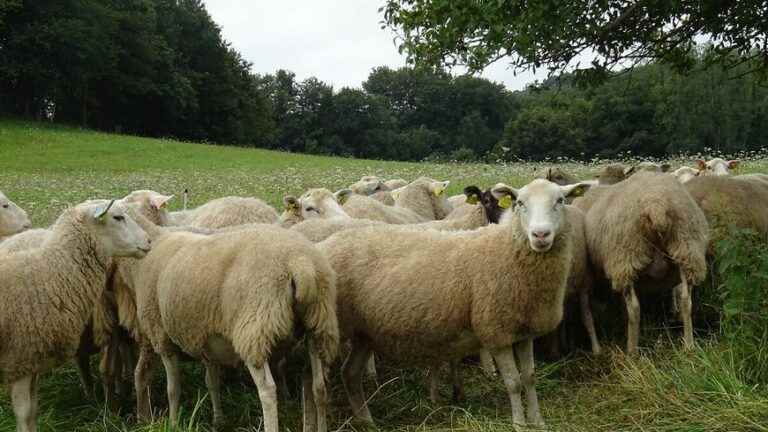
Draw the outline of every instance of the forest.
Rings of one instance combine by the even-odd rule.
[[[291,71],[281,70],[265,75],[253,74],[251,66],[225,39],[200,0],[63,1],[43,0],[33,2],[12,0],[0,4],[0,116],[46,120],[118,133],[317,154],[388,160],[478,161],[617,158],[626,155],[661,158],[679,154],[750,152],[765,148],[768,136],[768,88],[759,75],[749,73],[747,66],[712,66],[706,61],[709,45],[692,46],[686,53],[689,66],[685,72],[654,59],[611,74],[587,86],[572,73],[557,73],[520,91],[509,91],[503,85],[470,75],[454,75],[439,67],[400,68],[374,67],[360,88],[338,88],[312,77],[299,81]]]

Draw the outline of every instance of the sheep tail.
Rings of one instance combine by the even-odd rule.
[[[316,350],[325,364],[330,364],[337,356],[339,341],[339,332],[336,311],[336,297],[335,274],[326,261],[314,262],[308,257],[298,257],[289,264],[291,271],[294,288],[294,299],[303,315],[301,318],[305,327],[313,341]]]

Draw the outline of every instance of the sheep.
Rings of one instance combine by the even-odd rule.
[[[635,284],[643,275],[656,280],[666,276],[671,265],[677,267],[681,283],[674,288],[673,295],[679,295],[680,313],[684,326],[684,346],[689,349],[693,344],[691,316],[691,287],[703,281],[706,275],[706,254],[708,239],[708,225],[704,214],[682,185],[671,176],[664,174],[640,172],[621,183],[605,188],[597,197],[587,212],[587,240],[592,265],[610,281],[613,291],[624,296],[628,316],[627,335],[627,352],[631,355],[638,351],[640,315],[640,305],[635,292]]]
[[[107,276],[107,261],[114,256],[144,257],[150,250],[150,244],[146,233],[127,215],[124,204],[100,200],[86,202],[64,211],[52,228],[52,234],[41,247],[0,257],[0,285],[3,298],[4,312],[0,314],[0,374],[9,388],[18,431],[27,432],[36,431],[37,387],[39,376],[74,356],[80,344],[81,336],[105,287]]]
[[[502,203],[503,208],[499,205],[499,201],[494,197],[490,189],[482,191],[476,186],[468,186],[464,188],[465,203],[453,209],[445,219],[448,220],[465,217],[466,214],[473,212],[475,208],[475,204],[481,205],[484,209],[486,217],[489,223],[498,223],[502,214],[509,206],[509,204]]]
[[[272,223],[278,221],[278,214],[273,208],[261,200],[256,198],[237,197],[231,196],[213,200],[193,210],[189,210],[183,213],[175,212],[170,216],[174,225],[186,225],[192,227],[208,228],[213,229],[236,225],[252,223]]]
[[[152,232],[155,237],[153,251],[127,274],[126,282],[135,290],[138,322],[143,341],[136,377],[137,394],[141,395],[146,389],[146,362],[151,350],[160,355],[166,370],[170,416],[173,422],[178,416],[180,388],[177,352],[181,351],[204,362],[206,369],[206,381],[213,405],[215,425],[222,421],[219,390],[219,365],[234,366],[244,361],[257,387],[264,412],[265,431],[276,432],[278,427],[275,387],[268,363],[270,354],[279,342],[290,340],[295,330],[306,329],[312,373],[313,404],[308,409],[316,407],[317,413],[310,421],[315,420],[320,431],[326,430],[326,400],[323,368],[332,362],[337,352],[339,336],[335,308],[335,274],[328,262],[313,245],[299,234],[270,225],[254,225],[240,230],[204,235],[186,232]]]
[[[685,166],[683,166],[672,172],[672,175],[681,183],[686,183],[692,179],[700,175],[701,171],[697,169]]]
[[[92,322],[89,323],[81,339],[81,345],[78,349],[76,360],[76,369],[86,396],[92,397],[92,390],[93,386],[90,369],[90,356],[99,352],[98,350],[111,342],[116,322],[114,300],[110,288],[106,290],[95,308]],[[169,217],[166,207],[167,202],[174,197],[147,190],[137,190],[125,197],[120,202],[127,205],[135,204],[144,215],[159,224],[167,224]],[[13,253],[40,247],[53,235],[52,229],[36,229],[26,231],[10,238],[0,245],[0,253]],[[113,391],[114,381],[113,375],[117,371],[107,367],[104,362],[109,361],[112,356],[102,349],[102,359],[101,370],[105,396],[109,405]],[[109,273],[113,272],[111,262]]]
[[[28,229],[31,227],[31,222],[26,212],[12,201],[5,196],[1,191],[0,194],[0,242],[15,234],[19,233]]]
[[[355,194],[349,189],[343,189],[335,193],[335,194],[324,188],[314,188],[307,191],[299,198],[292,196],[286,196],[283,200],[285,207],[284,212],[279,216],[278,224],[284,228],[289,228],[296,224],[305,220],[317,218],[327,219],[332,218],[341,218],[350,219],[350,217],[339,204],[351,196],[359,196],[369,200],[370,198]]]
[[[369,197],[386,205],[391,206],[395,206],[395,201],[393,196],[390,191],[379,191],[369,195]]]
[[[407,181],[401,178],[395,178],[397,179],[392,179],[384,181],[384,186],[389,189],[387,190],[393,191],[397,189],[401,188],[407,185],[408,183]]]
[[[349,186],[349,189],[354,193],[361,195],[368,196],[381,191],[389,191],[390,189],[385,185],[383,180],[376,176],[364,176],[358,181]]]
[[[455,209],[466,203],[467,203],[467,197],[466,195],[462,193],[463,194],[454,195],[447,198],[447,201],[451,209]]]
[[[404,187],[397,193],[392,192],[395,199],[395,206],[387,206],[370,198],[351,194],[343,202],[342,208],[350,216],[354,218],[376,220],[392,224],[405,224],[425,222],[432,220],[442,219],[450,212],[450,208],[445,197],[444,192],[448,185],[448,181],[441,182],[422,177]]]
[[[579,181],[576,177],[569,173],[564,170],[560,167],[554,166],[556,167],[549,167],[545,170],[537,174],[534,178],[542,178],[550,181],[560,185],[565,185],[578,183]]]
[[[0,242],[0,254],[13,253],[40,247],[49,236],[51,232],[49,229],[37,228],[39,229],[30,229],[11,236],[7,237],[5,241]]]
[[[386,225],[382,222],[363,219],[339,218],[323,219],[308,219],[292,226],[290,229],[300,233],[313,243],[317,243],[324,240],[334,234],[343,230],[367,227],[377,225]]]
[[[610,185],[618,183],[626,179],[631,169],[631,168],[619,163],[615,163],[602,167],[599,172],[595,176],[598,180],[599,185]]]
[[[533,338],[551,331],[558,325],[562,316],[566,284],[571,265],[571,242],[564,201],[566,196],[582,192],[590,186],[579,184],[563,187],[538,178],[518,191],[501,183],[492,189],[495,196],[516,196],[515,211],[508,212],[499,224],[468,232],[415,231],[394,226],[365,228],[341,232],[320,243],[319,247],[337,271],[339,324],[343,337],[351,341],[352,351],[343,368],[343,379],[355,417],[373,423],[362,389],[361,373],[371,353],[375,352],[410,363],[432,362],[439,360],[457,359],[485,348],[494,355],[508,390],[515,424],[525,423],[520,390],[525,387],[528,403],[528,421],[543,426],[536,395],[532,345]],[[521,364],[522,380],[516,368],[515,351]],[[440,269],[432,272],[437,258]]]
[[[729,176],[731,170],[739,166],[739,160],[729,160],[727,161],[721,158],[714,158],[708,161],[700,159],[696,161],[697,166],[702,175]]]
[[[768,203],[768,182],[759,175],[724,176],[708,175],[697,177],[686,183],[685,188],[702,210],[713,227],[721,227],[725,224],[744,229],[752,229],[759,233],[768,234],[768,211],[765,203]]]

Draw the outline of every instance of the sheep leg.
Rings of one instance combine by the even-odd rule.
[[[151,391],[149,380],[152,369],[152,362],[154,355],[149,349],[141,348],[138,360],[135,369],[134,376],[134,380],[137,408],[136,408],[138,420],[149,421],[151,417],[151,405],[150,401]]]
[[[497,375],[497,371],[496,366],[494,363],[494,358],[491,353],[484,349],[482,349],[479,353],[481,369],[485,372],[485,374],[492,377]]]
[[[278,392],[281,400],[286,402],[290,400],[291,398],[290,386],[288,381],[286,369],[287,367],[287,359],[285,356],[281,356],[281,357],[275,360],[270,360],[273,362],[271,368],[275,373],[280,384],[278,387]]]
[[[116,407],[115,392],[115,385],[117,365],[118,361],[114,341],[110,339],[109,343],[101,348],[101,355],[99,367],[101,375],[103,392],[106,406],[114,411]]]
[[[597,337],[590,301],[590,295],[589,291],[585,290],[579,294],[580,298],[580,306],[583,326],[584,325],[590,339],[593,354],[598,356],[601,352],[601,347]]]
[[[460,361],[456,360],[451,360],[449,364],[449,370],[450,378],[452,385],[452,402],[456,404],[463,402],[465,398],[465,394],[461,378],[460,367]]]
[[[116,372],[116,386],[118,394],[125,396],[130,386],[131,371],[135,370],[136,359],[135,358],[135,353],[130,341],[120,336],[117,343],[117,351],[119,351],[119,360],[117,361]]]
[[[16,428],[17,432],[36,432],[36,403],[35,399],[36,393],[34,389],[36,382],[34,374],[11,383],[11,398],[14,414],[16,418],[17,427]]]
[[[363,387],[363,373],[368,359],[372,357],[371,351],[366,344],[359,341],[352,341],[352,350],[343,366],[342,377],[345,388],[355,417],[369,424],[373,424],[373,419],[366,402]]]
[[[633,355],[637,354],[639,345],[640,319],[640,304],[633,286],[631,284],[623,290],[624,298],[628,316],[627,339],[627,355]]]
[[[265,361],[262,367],[256,367],[248,363],[248,368],[257,388],[263,411],[264,432],[278,432],[278,406],[276,385],[270,370],[269,362]]]
[[[685,349],[692,349],[694,342],[693,338],[692,315],[691,317],[692,309],[691,290],[689,289],[689,285],[685,275],[682,269],[680,269],[681,284],[680,285],[680,313],[684,326],[684,345]]]
[[[81,344],[76,353],[75,364],[82,389],[86,398],[94,399],[93,388],[93,381],[90,366],[90,355],[85,350],[82,344]]]
[[[428,368],[426,374],[426,379],[429,390],[429,396],[432,403],[436,405],[440,403],[439,386],[440,383],[438,371],[438,367],[433,365],[433,366]]]
[[[513,347],[509,347],[500,350],[493,353],[493,355],[509,395],[512,410],[513,422],[516,426],[523,426],[525,423],[525,416],[522,403],[521,392],[522,387],[520,374],[517,367]]]
[[[525,390],[527,407],[527,418],[529,423],[539,427],[544,427],[544,421],[540,412],[536,387],[535,363],[533,345],[533,339],[527,339],[517,344],[516,347],[517,356],[520,363],[521,384]]]
[[[316,409],[317,429],[318,432],[327,432],[328,398],[327,390],[325,380],[324,367],[322,359],[311,341],[309,351],[312,376],[312,390],[314,398],[314,404]]]
[[[221,371],[219,365],[210,361],[204,361],[205,371],[205,380],[211,400],[213,411],[213,423],[215,428],[223,424],[224,417],[221,405],[220,386],[221,388]]]
[[[376,366],[375,357],[372,352],[367,361],[366,366],[366,376],[374,380],[374,382],[378,383],[378,376]]]
[[[302,373],[302,401],[303,423],[303,432],[317,432],[317,413],[313,391],[312,380],[312,372],[309,367],[305,367]]]
[[[169,415],[171,423],[174,427],[178,424],[178,420],[181,392],[181,377],[178,358],[174,353],[162,353],[160,356],[165,369],[166,375],[167,392],[169,411]]]

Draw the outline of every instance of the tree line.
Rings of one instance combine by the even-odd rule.
[[[561,74],[517,92],[508,91],[503,85],[473,76],[454,76],[437,68],[374,68],[360,88],[336,88],[315,78],[298,81],[292,72],[283,70],[262,76],[251,72],[251,65],[226,42],[200,0],[116,0],[96,2],[81,0],[10,0],[0,7],[0,114],[70,123],[101,130],[214,143],[363,158],[407,160],[496,160],[615,157],[624,154],[661,157],[672,154],[720,151],[727,153],[764,148],[768,137],[768,89],[744,67],[708,67],[706,46],[689,51],[691,66],[686,74],[660,63],[649,63],[585,87],[573,74]]]

